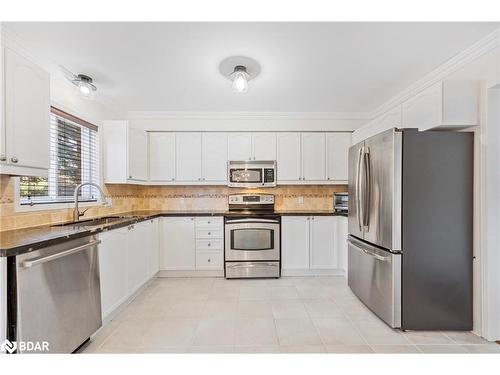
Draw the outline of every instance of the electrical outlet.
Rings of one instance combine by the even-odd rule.
[[[304,202],[304,197],[302,196],[300,196],[296,199],[298,200],[298,204],[303,204]]]

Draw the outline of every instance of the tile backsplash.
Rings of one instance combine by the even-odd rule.
[[[275,204],[277,210],[324,210],[333,209],[332,196],[334,192],[347,191],[347,185],[291,185],[260,189],[245,189],[229,188],[225,186],[146,186],[105,184],[104,189],[107,196],[112,198],[113,203],[111,207],[96,206],[89,209],[85,215],[85,218],[122,213],[128,211],[148,209],[154,210],[183,211],[209,210],[220,211],[227,210],[227,195],[241,192],[248,193],[253,192],[274,194],[276,198]],[[14,198],[15,190],[14,178],[4,175],[0,175],[0,231],[64,222],[72,220],[72,209],[39,210],[31,211],[16,211]]]

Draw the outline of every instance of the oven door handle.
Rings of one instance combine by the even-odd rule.
[[[228,219],[230,220],[226,220],[226,224],[241,223],[279,223],[279,220],[273,219],[236,219],[232,220]]]

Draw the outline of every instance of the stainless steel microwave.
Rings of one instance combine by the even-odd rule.
[[[276,186],[276,161],[228,161],[228,187],[243,187],[247,188],[256,187],[272,187]]]

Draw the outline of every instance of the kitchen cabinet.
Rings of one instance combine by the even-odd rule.
[[[276,160],[276,133],[268,132],[256,132],[254,133],[231,133],[229,136],[229,160]]]
[[[309,267],[312,269],[333,269],[338,268],[338,253],[335,241],[335,230],[336,218],[331,216],[312,216],[310,219],[310,249],[309,247],[310,257]]]
[[[99,234],[100,243],[98,248],[101,295],[101,307],[103,320],[109,318],[113,312],[131,297],[159,271],[159,244],[158,219],[152,219],[122,228],[107,231]]]
[[[176,163],[175,138],[175,133],[163,132],[151,132],[149,135],[149,175],[150,181],[161,182],[161,181],[166,182],[174,181],[176,175],[175,171]]]
[[[252,160],[252,137],[251,133],[229,133],[229,143],[228,152],[229,160],[234,160],[238,161],[247,160]]]
[[[201,133],[195,133],[187,132],[185,133],[176,133],[176,181],[183,182],[197,182],[202,181],[202,137]]]
[[[252,133],[252,154],[253,160],[276,160],[276,133],[266,132],[259,132],[257,133]]]
[[[101,127],[102,131],[103,152],[104,166],[104,183],[145,183],[148,179],[148,139],[147,134],[144,130],[132,127],[127,121],[104,121]]]
[[[301,136],[301,148],[302,170],[302,180],[307,181],[325,181],[325,164],[326,160],[325,155],[325,134],[321,133],[303,133]]]
[[[281,229],[282,239],[282,266],[283,270],[298,269],[307,269],[309,266],[309,222],[309,217],[305,216],[283,216],[282,219]]]
[[[435,128],[444,129],[454,129],[467,127],[477,125],[479,120],[478,116],[479,88],[478,83],[473,81],[443,81],[435,84],[420,92],[402,104],[402,126],[405,128],[417,128],[422,131]]]
[[[301,178],[301,137],[300,133],[279,133],[277,136],[277,160],[278,182],[284,183],[292,181],[299,181]]]
[[[2,91],[4,116],[0,121],[0,173],[4,174],[34,176],[47,176],[49,165],[50,103],[50,78],[49,74],[33,62],[9,48],[5,47],[2,51],[3,65],[3,83]]]
[[[127,227],[108,231],[99,234],[100,243],[98,248],[101,296],[101,302],[102,318],[104,320],[123,303],[127,300],[128,296],[128,235],[129,229]]]
[[[203,133],[202,138],[202,181],[211,182],[220,182],[225,183],[227,179],[228,142],[228,137],[227,133],[220,133],[215,132],[211,133]]]
[[[160,266],[160,270],[194,270],[196,265],[195,262],[195,224],[194,217],[164,217],[161,222],[161,243]]]
[[[348,226],[348,221],[347,217],[341,216],[336,216],[335,218],[336,224],[335,237],[338,256],[338,267],[343,271],[347,278],[347,264],[348,258],[347,254],[348,254],[347,248]]]
[[[132,180],[145,181],[148,179],[147,173],[148,157],[148,144],[147,133],[141,129],[129,128],[128,139],[128,150],[129,172],[128,178]]]
[[[128,246],[127,250],[128,262],[128,294],[131,295],[137,291],[149,278],[149,257],[151,249],[151,244],[148,238],[150,235],[149,226],[150,228],[149,222],[146,221],[135,224],[129,226]]]
[[[328,181],[334,181],[347,183],[348,177],[348,151],[351,144],[351,133],[331,133],[326,135],[326,176]]]
[[[341,268],[339,262],[339,258],[335,234],[336,228],[336,217],[332,216],[284,216],[282,219],[282,268],[285,274],[301,275],[322,274],[336,274],[341,272]]]

